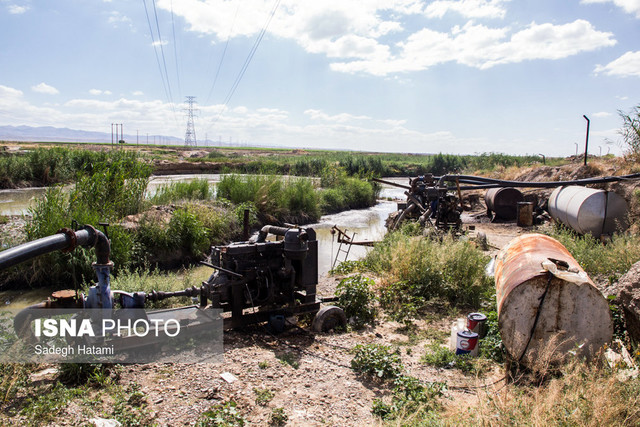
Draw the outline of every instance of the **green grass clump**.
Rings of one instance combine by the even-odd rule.
[[[366,256],[363,262],[369,270],[380,275],[386,284],[382,286],[381,304],[384,309],[397,314],[400,321],[414,313],[431,300],[439,300],[455,305],[465,304],[477,306],[488,289],[493,286],[492,280],[485,275],[485,267],[490,258],[470,243],[450,236],[444,236],[441,242],[408,233],[405,228],[397,232],[391,233]]]
[[[595,276],[599,275],[608,276],[613,282],[621,275],[627,272],[634,263],[640,260],[640,236],[629,234],[614,234],[608,242],[604,244],[590,235],[581,236],[566,228],[560,226],[553,229],[550,235],[564,245],[589,276]]]
[[[393,352],[389,346],[377,344],[368,344],[366,345],[356,345],[354,348],[355,355],[351,362],[351,368],[356,372],[376,378],[381,379],[394,379],[401,375],[403,368],[400,357],[397,352]]]
[[[373,280],[359,274],[341,280],[336,289],[335,293],[338,299],[336,304],[344,310],[347,317],[353,324],[355,328],[360,328],[367,324],[373,325],[376,317],[377,311],[374,305],[376,300],[372,287],[374,284]]]
[[[314,183],[307,179],[285,179],[281,177],[269,175],[242,176],[236,175],[225,175],[217,186],[217,197],[228,200],[234,204],[251,203],[256,207],[258,215],[263,223],[280,222],[286,222],[303,224],[317,221],[320,216],[320,201]]]
[[[185,182],[173,182],[159,186],[151,200],[152,204],[160,205],[189,200],[209,200],[213,198],[214,192],[207,179],[195,179]]]
[[[239,426],[240,427],[244,426],[246,422],[245,418],[237,411],[237,404],[233,401],[228,401],[228,402],[216,404],[203,413],[201,415],[196,423],[196,427],[222,426],[227,427]]]

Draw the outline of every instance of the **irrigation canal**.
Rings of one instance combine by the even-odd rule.
[[[374,240],[380,240],[386,232],[384,224],[388,214],[396,210],[396,202],[387,199],[404,199],[403,189],[389,186],[383,184],[378,204],[368,209],[351,210],[323,216],[318,223],[309,225],[316,230],[319,243],[318,266],[320,275],[325,275],[331,269],[339,249],[339,245],[336,241],[337,236],[331,235],[331,228],[335,225],[351,236],[355,233],[354,239],[358,241]],[[21,215],[27,213],[28,208],[34,200],[44,195],[46,188],[27,188],[23,189],[0,190],[0,215]],[[12,308],[20,308],[33,303],[41,301],[51,294],[51,289],[38,289],[25,291],[0,291],[0,304]],[[194,174],[192,175],[176,175],[152,176],[147,192],[152,195],[160,185],[177,181],[187,181],[195,179],[206,179],[214,185],[221,180],[221,174]],[[361,258],[370,249],[362,246],[351,246],[349,260]],[[384,178],[391,181],[405,184],[409,178]],[[340,253],[337,261],[343,261],[346,253]],[[345,245],[341,249],[348,249]]]

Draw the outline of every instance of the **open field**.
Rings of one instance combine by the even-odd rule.
[[[115,366],[93,365],[1,365],[0,370],[1,423],[37,425],[86,425],[92,417],[115,419],[126,425],[491,425],[637,425],[640,421],[637,402],[640,391],[640,378],[623,376],[624,367],[573,360],[562,368],[525,371],[516,383],[506,383],[503,351],[497,327],[494,281],[485,275],[485,267],[498,248],[516,236],[535,230],[559,238],[603,292],[640,259],[638,182],[633,181],[607,185],[630,202],[632,227],[628,233],[614,236],[607,245],[546,224],[529,229],[478,219],[475,230],[487,233],[488,248],[471,239],[428,239],[415,227],[408,226],[388,236],[361,261],[343,264],[336,275],[322,278],[317,289],[322,296],[338,296],[341,304],[353,314],[353,323],[344,331],[312,334],[309,319],[300,318],[298,325],[276,335],[257,325],[225,333],[225,361],[220,364],[154,364]],[[95,167],[76,178],[74,204],[53,190],[33,214],[43,219],[26,225],[31,238],[54,233],[61,225],[82,213],[87,224],[105,215],[136,230],[143,250],[132,255],[184,251],[183,256],[202,255],[208,244],[232,241],[238,234],[238,206],[252,206],[256,229],[261,225],[259,201],[271,194],[278,206],[264,205],[263,214],[273,213],[289,202],[275,195],[309,193],[309,188],[285,190],[269,178],[244,179],[232,178],[226,183],[227,202],[212,201],[206,183],[167,187],[156,194],[158,207],[145,206],[134,180],[143,178],[158,164],[209,166],[209,151],[202,157],[188,157],[183,150],[158,147],[143,156],[138,168],[131,167],[129,154],[110,158],[110,168]],[[469,159],[450,157],[235,149],[222,152],[226,161],[249,154],[241,163],[245,169],[255,161],[272,174],[275,167],[309,164],[310,173],[321,164],[325,182],[333,180],[348,195],[380,166],[380,172],[407,166],[409,175],[440,158],[447,173],[464,164],[467,171],[493,177],[550,180],[629,173],[638,167],[619,158],[592,159],[585,169],[577,159],[557,159],[553,166],[497,155]],[[129,291],[144,289],[179,290],[204,281],[211,270],[201,267],[160,271],[130,264],[117,273],[112,287]],[[476,310],[489,315],[489,334],[478,358],[457,358],[446,348],[452,321]],[[122,250],[118,263],[126,266],[129,248],[136,248],[124,228],[110,235]],[[73,261],[77,272],[90,279],[92,254],[84,253]],[[624,323],[617,323],[616,337],[624,340],[636,364],[639,358],[636,344],[625,335]],[[68,258],[60,257],[46,263],[63,266],[57,273],[65,274]],[[101,215],[87,209],[100,196]],[[468,213],[482,215],[485,206],[480,202]],[[108,183],[113,192],[103,192],[98,183]],[[117,174],[119,164],[133,175]],[[313,208],[300,204],[302,213]]]

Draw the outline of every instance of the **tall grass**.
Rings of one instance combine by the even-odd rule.
[[[91,172],[93,166],[101,163],[114,156],[119,156],[118,152],[93,151],[55,147],[53,148],[40,148],[20,154],[7,154],[0,156],[0,188],[12,188],[25,185],[38,186],[69,182],[80,172],[84,173]]]
[[[640,424],[640,377],[621,380],[615,371],[581,362],[574,362],[564,368],[561,376],[552,379],[537,387],[529,385],[509,385],[497,392],[492,389],[479,388],[477,405],[449,405],[448,410],[441,414],[441,422],[446,425],[464,420],[465,424],[493,426],[514,425],[542,426],[636,426]]]
[[[89,174],[79,176],[74,189],[69,194],[60,187],[50,187],[43,198],[37,200],[29,210],[30,218],[25,227],[26,236],[29,241],[55,234],[62,228],[71,227],[74,221],[79,225],[89,224],[96,226],[101,222],[114,223],[126,215],[138,213],[144,206],[144,194],[150,173],[149,167],[138,160],[136,154],[117,152],[109,159],[101,163],[88,166]],[[39,257],[28,263],[3,272],[4,282],[18,281],[51,286],[66,286],[92,279],[94,275],[91,266],[92,256],[89,250],[78,248],[71,254],[56,252]],[[111,258],[118,268],[127,268],[133,263],[132,252],[135,243],[132,235],[118,226],[111,226],[108,231],[111,242]]]
[[[224,244],[234,240],[239,236],[240,228],[236,214],[229,208],[219,204],[204,204],[192,202],[183,205],[175,210],[166,224],[151,216],[143,216],[135,232],[134,237],[136,243],[134,253],[136,259],[146,264],[156,265],[166,268],[181,266],[200,259],[207,254],[211,245]]]
[[[158,187],[153,197],[151,197],[151,202],[158,205],[171,203],[179,201],[190,200],[208,200],[213,198],[214,192],[207,179],[195,179],[185,182],[173,182],[162,185]]]
[[[269,175],[240,176],[231,174],[223,177],[217,187],[217,197],[228,200],[235,204],[251,203],[255,205],[263,223],[275,222],[290,222],[302,224],[317,221],[320,216],[320,201],[317,190],[314,186],[313,182],[307,179],[285,178]]]
[[[605,245],[590,235],[581,236],[562,226],[557,226],[549,234],[563,244],[589,276],[609,276],[611,280],[617,280],[617,276],[621,275],[628,271],[633,264],[640,260],[640,236],[633,234],[614,234],[610,240]]]
[[[363,263],[366,268],[382,277],[381,296],[381,304],[396,320],[404,320],[417,312],[429,302],[435,300],[455,305],[466,304],[478,306],[481,299],[492,286],[492,280],[486,277],[484,269],[490,258],[469,242],[457,239],[449,235],[445,236],[439,241],[412,234],[412,227],[406,227],[398,231],[387,235],[364,259]]]

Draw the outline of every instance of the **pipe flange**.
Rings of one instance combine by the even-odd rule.
[[[63,228],[59,230],[58,230],[56,234],[63,233],[69,237],[70,243],[69,247],[65,249],[62,249],[61,252],[65,253],[69,253],[73,251],[77,246],[77,237],[75,231],[69,228]]]

